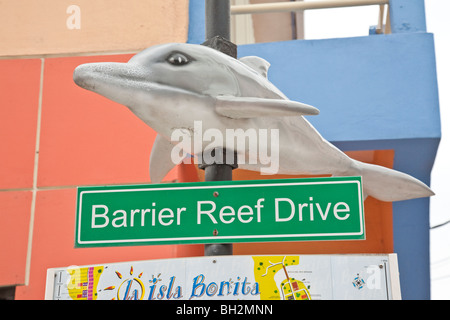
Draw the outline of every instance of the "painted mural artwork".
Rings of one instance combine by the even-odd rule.
[[[382,201],[398,201],[430,196],[434,194],[427,185],[407,174],[380,166],[365,163],[352,159],[323,138],[304,116],[318,116],[319,110],[309,105],[290,100],[268,80],[269,61],[254,56],[235,59],[207,46],[181,43],[156,45],[137,54],[126,63],[92,63],[79,66],[75,69],[73,77],[77,85],[126,106],[139,118],[158,133],[150,157],[150,176],[152,183],[159,183],[172,168],[188,157],[193,157],[197,163],[207,162],[214,157],[211,150],[220,149],[231,150],[237,154],[239,168],[260,172],[264,174],[292,174],[346,176],[362,176],[364,196],[371,196]]]
[[[52,290],[52,299],[59,300],[204,300],[321,300],[344,299],[393,299],[395,295],[391,286],[399,280],[391,273],[390,264],[394,257],[389,255],[280,255],[278,256],[230,256],[185,258],[128,262],[99,265],[49,269],[50,286]]]

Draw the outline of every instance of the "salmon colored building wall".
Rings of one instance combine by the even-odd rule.
[[[126,62],[133,53],[109,55],[73,56],[93,53],[134,52],[149,45],[166,42],[187,42],[188,0],[108,1],[77,1],[81,11],[81,30],[67,30],[66,24],[69,2],[57,0],[40,1],[40,7],[35,2],[15,1],[0,2],[0,66],[0,286],[16,286],[15,299],[44,299],[46,269],[66,266],[203,255],[203,245],[175,245],[74,249],[76,187],[87,185],[133,184],[149,182],[149,155],[156,134],[124,107],[78,87],[73,83],[72,74],[75,67],[82,63],[105,61]],[[260,244],[234,244],[234,254],[319,253],[393,253],[392,228],[392,205],[369,198],[365,203],[367,241],[313,242],[295,242]],[[391,150],[355,152],[350,155],[364,161],[392,167],[394,154]],[[202,181],[202,173],[193,165],[181,165],[168,174],[164,181]],[[234,179],[280,178],[264,176],[237,169],[234,174]]]
[[[117,0],[41,0],[37,1],[21,0],[6,0],[0,2],[0,56],[46,55],[51,54],[65,55],[121,51],[138,51],[152,45],[167,42],[186,42],[188,23],[188,0],[129,0],[125,1]]]

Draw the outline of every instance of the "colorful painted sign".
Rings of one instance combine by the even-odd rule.
[[[90,266],[73,266],[66,268],[48,269],[47,280],[46,299],[65,300],[202,300],[206,299],[225,300],[300,300],[333,299],[400,299],[397,259],[395,254],[387,255],[305,255],[253,256],[228,256],[185,258],[129,262]]]
[[[211,182],[122,186],[92,187],[78,188],[78,193],[75,247],[131,245],[202,243],[215,243],[316,240],[356,240],[365,238],[364,217],[361,177],[341,177],[337,178],[321,178],[274,180]]]

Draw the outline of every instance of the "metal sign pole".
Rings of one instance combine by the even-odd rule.
[[[230,40],[230,21],[231,11],[230,0],[205,0],[206,27],[206,39],[210,39],[216,36],[220,36],[226,39]]]
[[[230,41],[230,0],[205,0],[206,30],[206,40],[203,45],[213,48],[231,56],[237,59],[237,46]],[[218,158],[216,153],[221,153],[221,157],[222,161],[217,161],[216,163],[205,165],[199,165],[199,168],[205,170],[205,181],[223,181],[232,180],[232,170],[237,168],[237,159],[235,154],[233,158],[233,163],[227,163],[226,158],[227,150],[214,149],[211,154],[216,160]],[[227,255],[233,255],[233,249],[232,244],[205,244],[204,256]],[[214,235],[218,235],[220,231],[214,230]]]

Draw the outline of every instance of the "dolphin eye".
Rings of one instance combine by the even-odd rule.
[[[184,65],[189,63],[190,61],[186,56],[180,53],[172,53],[171,56],[170,54],[166,60],[170,63],[176,66],[179,66]]]

